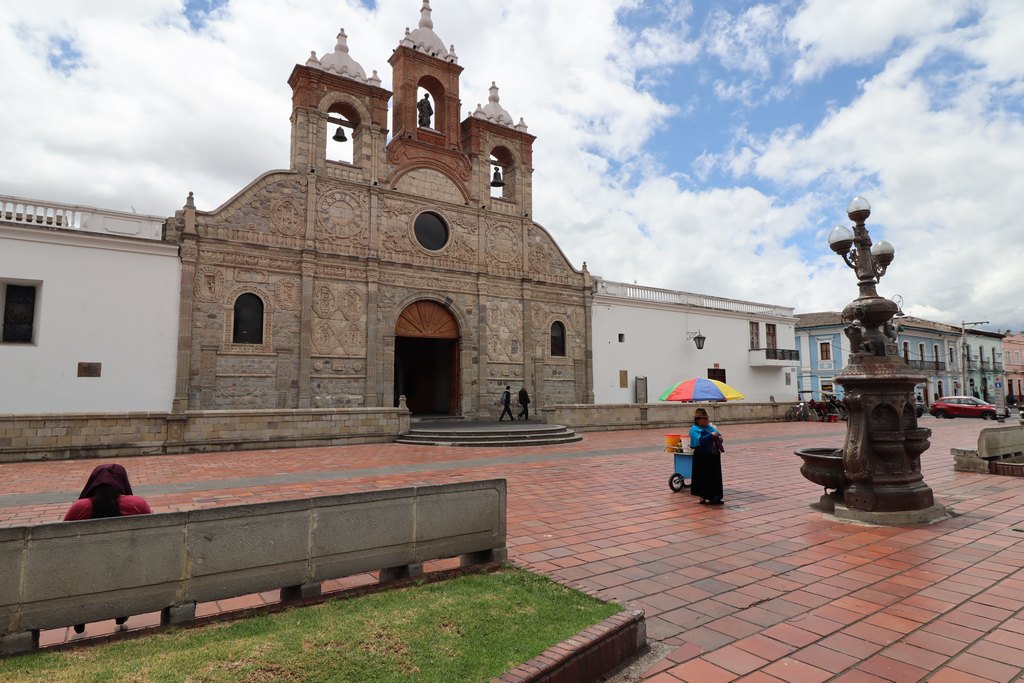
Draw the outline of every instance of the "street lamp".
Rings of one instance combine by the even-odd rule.
[[[699,330],[695,333],[687,332],[687,339],[693,339],[695,345],[698,350],[703,350],[706,338]]]
[[[935,504],[932,490],[924,483],[919,458],[929,446],[930,429],[918,428],[913,388],[926,379],[910,368],[897,349],[898,331],[892,320],[901,310],[895,302],[878,295],[876,287],[895,258],[895,248],[883,239],[873,244],[865,224],[872,211],[867,200],[858,195],[850,203],[846,210],[855,227],[835,226],[828,235],[828,244],[857,275],[859,294],[841,313],[850,350],[848,363],[835,380],[843,388],[848,415],[846,436],[843,450],[812,448],[796,451],[806,461],[801,471],[809,480],[837,490],[829,495],[837,517],[886,524],[923,523],[948,516],[944,507]]]
[[[962,335],[962,355],[961,378],[961,389],[963,395],[967,395],[967,365],[969,361],[970,354],[966,342],[966,325],[976,325],[989,324],[989,321],[982,321],[968,322],[962,321],[961,329]]]

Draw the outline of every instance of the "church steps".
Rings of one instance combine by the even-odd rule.
[[[564,426],[542,424],[517,426],[505,426],[467,422],[460,424],[447,425],[443,428],[435,425],[427,426],[413,426],[407,433],[400,436],[394,443],[405,444],[480,447],[499,447],[566,444],[579,441],[583,438]]]

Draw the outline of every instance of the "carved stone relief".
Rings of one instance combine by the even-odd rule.
[[[224,281],[224,274],[221,268],[213,266],[204,266],[197,269],[195,279],[194,295],[199,301],[210,302],[216,302],[220,301],[223,295]]]
[[[237,251],[222,251],[214,249],[203,249],[204,260],[224,265],[289,273],[297,273],[299,269],[299,261],[296,259],[278,258],[247,253],[241,248]]]
[[[535,273],[564,274],[566,267],[563,259],[549,236],[536,227],[531,227],[529,231],[529,254],[530,270]]]
[[[341,190],[333,190],[320,197],[317,203],[316,224],[316,239],[331,242],[342,242],[362,247],[368,246],[368,227],[365,217],[365,209],[366,197]]]
[[[289,310],[299,310],[301,303],[301,284],[298,278],[285,277],[280,279],[276,284],[276,295],[277,301],[281,308]]]
[[[504,266],[517,269],[521,269],[521,244],[516,230],[508,224],[499,224],[488,228],[486,245],[486,252],[488,257]]]
[[[523,326],[522,305],[519,301],[502,300],[489,302],[487,309],[488,333],[488,354],[491,360],[497,362],[522,362],[522,330]]]
[[[316,316],[313,321],[313,331],[312,340],[315,353],[321,356],[366,356],[366,294],[363,287],[327,281],[318,281],[314,287],[313,310]]]
[[[268,275],[266,271],[251,269],[236,269],[234,275],[234,280],[239,283],[245,282],[264,283],[268,281]]]
[[[252,187],[244,193],[226,210],[215,217],[216,226],[260,232],[275,232],[287,236],[293,236],[302,230],[303,214],[301,200],[307,185],[305,177],[293,177],[284,179],[268,178]]]
[[[312,306],[315,313],[322,319],[331,319],[337,310],[337,301],[331,286],[322,283],[315,286]]]
[[[271,224],[275,231],[286,236],[296,236],[304,229],[304,214],[303,206],[298,199],[285,198],[277,200],[273,205],[270,212]]]
[[[444,256],[456,262],[466,265],[473,265],[476,261],[476,250],[475,245],[471,245],[467,242],[466,238],[458,235],[453,235],[449,243],[444,252]]]

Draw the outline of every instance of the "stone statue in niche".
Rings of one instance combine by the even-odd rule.
[[[431,126],[431,117],[434,113],[429,100],[429,93],[424,93],[423,98],[417,103],[418,119],[418,126],[430,128]]]

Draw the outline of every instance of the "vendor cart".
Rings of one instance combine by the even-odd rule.
[[[665,451],[673,455],[673,472],[669,480],[669,488],[677,493],[688,486],[687,480],[692,480],[692,469],[693,455],[688,445],[680,434],[665,434]]]

